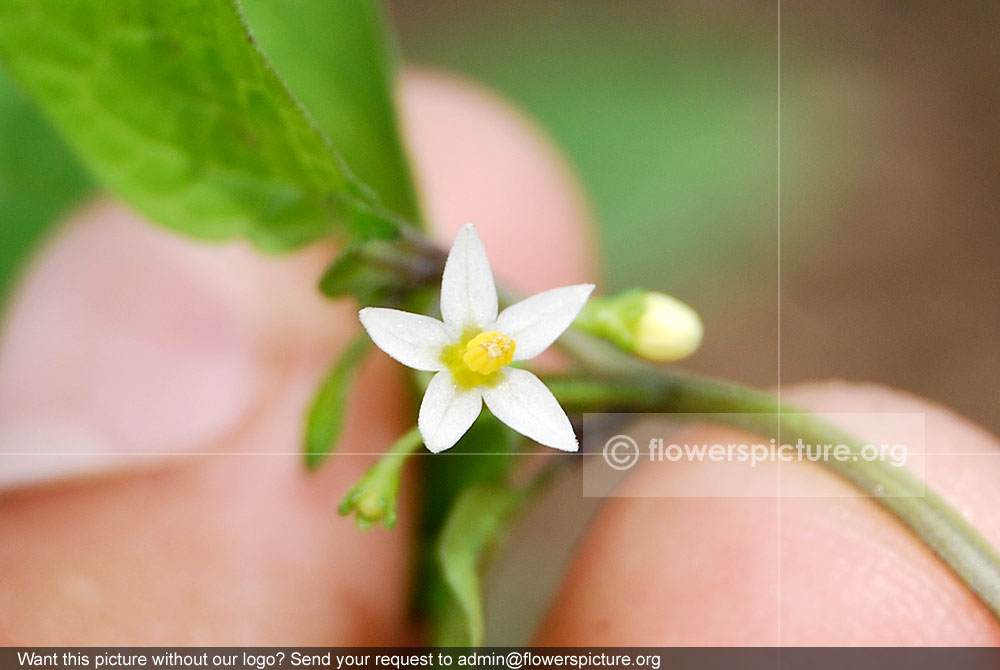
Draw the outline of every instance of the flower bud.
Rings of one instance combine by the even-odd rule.
[[[396,523],[396,497],[399,485],[398,470],[394,468],[387,473],[376,464],[348,494],[342,501],[339,507],[339,513],[344,516],[354,513],[356,525],[364,531],[380,523],[391,529]]]
[[[575,326],[585,331],[611,340],[624,350],[650,360],[661,362],[671,362],[683,359],[694,353],[700,345],[703,334],[703,325],[698,315],[691,307],[671,296],[658,292],[633,289],[617,296],[592,298],[575,322]]]
[[[387,453],[383,454],[352,488],[340,503],[338,510],[343,517],[355,513],[355,523],[362,530],[369,529],[381,522],[386,528],[393,528],[397,520],[397,498],[400,486],[402,467],[409,456],[423,444],[418,429],[414,427],[395,442]]]
[[[699,316],[690,306],[666,294],[655,292],[646,292],[644,296],[644,309],[635,328],[635,353],[645,358],[664,362],[681,360],[693,354],[699,348],[703,334],[703,326]]]

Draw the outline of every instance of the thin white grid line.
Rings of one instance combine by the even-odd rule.
[[[134,457],[190,457],[215,456],[305,456],[305,452],[299,451],[259,452],[250,451],[230,452],[207,452],[201,451],[179,452],[6,452],[0,452],[0,457],[45,457],[82,456],[105,457],[111,456]],[[406,456],[487,456],[491,455],[518,456],[565,456],[604,457],[600,451],[566,452],[555,450],[520,452],[477,453],[473,452],[447,452],[435,453],[422,449]],[[920,458],[961,457],[987,457],[1000,458],[1000,452],[921,452],[914,455]],[[362,456],[367,455],[383,455],[393,453],[389,451],[377,451],[351,452],[335,450],[328,455]],[[706,456],[702,462],[709,464],[713,462]],[[781,458],[774,461],[781,462]],[[794,463],[799,459],[792,459]]]
[[[781,0],[777,0],[777,185],[777,331],[777,387],[778,413],[777,441],[781,445],[781,401],[782,395],[781,342],[782,337],[781,326],[781,275],[782,271],[781,262],[781,153],[781,90],[782,86],[781,65]],[[781,464],[779,461],[777,471],[777,481],[778,497],[777,504],[778,512],[777,591],[777,630],[778,636],[777,643],[780,648],[782,639],[782,594],[781,589],[782,559],[782,525]],[[779,654],[778,666],[780,670],[781,661]]]
[[[185,452],[0,452],[0,456],[23,457],[132,457],[209,457],[232,456],[292,456],[301,458],[306,456],[306,452],[300,451],[276,452],[203,452],[199,451]],[[569,456],[573,455],[594,456],[604,456],[600,453],[586,453],[555,451],[477,453],[473,452],[437,453],[424,450],[400,455],[407,456],[513,456]],[[392,451],[375,451],[355,452],[331,451],[328,456],[379,456],[392,454]]]

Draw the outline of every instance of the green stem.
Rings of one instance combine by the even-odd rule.
[[[853,452],[866,444],[853,435],[808,412],[780,403],[771,395],[728,382],[655,368],[655,375],[607,380],[556,378],[546,382],[566,408],[581,411],[646,411],[705,414],[702,418],[749,431],[785,443],[793,443],[800,439],[807,445],[846,444]],[[996,617],[1000,620],[1000,558],[994,548],[941,497],[910,472],[881,460],[853,460],[819,459],[829,468],[872,497],[911,529],[968,585]]]

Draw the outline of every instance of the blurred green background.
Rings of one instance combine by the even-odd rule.
[[[781,288],[781,383],[836,377],[894,385],[936,399],[998,431],[995,382],[1000,367],[1000,326],[997,216],[998,129],[988,110],[997,110],[1000,11],[983,3],[870,6],[853,3],[783,3],[781,21],[781,274],[778,270],[778,3],[531,0],[400,0],[390,4],[406,60],[459,73],[491,86],[525,109],[556,139],[579,175],[596,211],[610,290],[639,285],[666,290],[698,307],[706,322],[706,342],[689,366],[766,387],[779,381],[778,293]]]

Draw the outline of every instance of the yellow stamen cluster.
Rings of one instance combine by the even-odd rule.
[[[497,331],[479,333],[467,342],[462,359],[469,370],[484,375],[489,375],[512,362],[516,346],[513,339]]]

